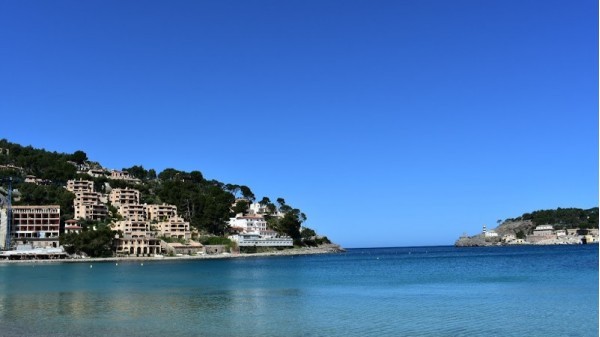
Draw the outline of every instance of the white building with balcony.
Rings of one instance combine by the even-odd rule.
[[[552,225],[539,225],[534,229],[533,234],[535,236],[547,236],[554,235],[554,229]]]
[[[267,223],[262,215],[245,215],[239,214],[234,218],[230,218],[229,225],[231,227],[242,231],[247,233],[250,232],[258,232],[267,230]]]
[[[254,232],[252,233],[244,233],[228,236],[232,241],[236,242],[239,247],[249,247],[253,246],[258,247],[293,247],[293,241],[290,237],[280,236],[262,235],[258,232]]]

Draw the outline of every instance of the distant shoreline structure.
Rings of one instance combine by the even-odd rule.
[[[504,223],[496,229],[488,230],[484,224],[481,233],[471,236],[464,234],[455,242],[455,246],[459,247],[480,246],[502,246],[525,245],[566,245],[595,244],[599,244],[599,237],[598,228],[556,228],[552,225],[539,225],[535,226],[531,220],[525,221],[509,221]]]
[[[142,262],[177,261],[190,261],[220,259],[245,258],[259,257],[292,256],[327,254],[332,254],[345,252],[345,249],[337,245],[332,244],[319,247],[306,247],[289,249],[276,251],[253,253],[229,253],[211,254],[172,256],[165,256],[161,255],[138,257],[117,257],[95,258],[76,258],[54,259],[18,259],[12,260],[4,259],[0,259],[0,264],[12,264],[59,263],[92,263],[96,262],[100,263],[111,262]]]

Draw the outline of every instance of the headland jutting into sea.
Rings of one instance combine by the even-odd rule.
[[[455,245],[460,247],[471,246],[495,246],[518,245],[554,245],[577,244],[598,244],[599,240],[598,233],[598,206],[587,210],[575,208],[559,208],[555,210],[541,210],[530,213],[526,213],[514,219],[498,220],[498,227],[494,229],[489,229],[484,224],[481,232],[472,236],[464,234],[456,241]]]
[[[259,200],[248,186],[226,183],[204,177],[200,171],[187,172],[168,168],[159,173],[137,165],[119,170],[105,168],[100,163],[89,160],[83,150],[68,154],[26,147],[1,139],[0,144],[0,247],[0,258],[9,260],[42,259],[54,260],[61,259],[86,260],[90,258],[172,258],[176,257],[203,258],[242,256],[260,253],[271,255],[328,252],[334,250],[329,239],[304,225],[308,217],[300,209],[293,207],[280,196],[273,201],[266,196]]]

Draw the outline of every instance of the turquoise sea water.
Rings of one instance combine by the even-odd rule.
[[[134,263],[94,263],[92,268],[87,263],[29,264],[0,264],[0,336],[598,336],[598,245],[573,246],[468,248],[441,247],[352,249],[342,254],[310,256],[261,257],[233,259]]]

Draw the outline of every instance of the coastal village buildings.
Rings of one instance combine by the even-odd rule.
[[[150,230],[150,225],[147,221],[141,220],[137,220],[133,219],[133,220],[126,219],[126,220],[117,221],[111,224],[111,228],[116,231],[120,231],[132,237],[146,236],[146,235]]]
[[[71,192],[73,193],[80,192],[94,192],[94,186],[93,181],[83,180],[84,179],[80,179],[76,180],[69,180],[67,183],[66,189]]]
[[[119,188],[115,188],[110,191],[108,199],[113,206],[117,207],[121,205],[139,204],[140,200],[140,193],[138,190],[126,188],[124,189]]]
[[[78,165],[74,163],[78,168],[78,174],[85,174],[95,178],[105,177],[114,180],[122,180],[134,183],[140,183],[141,181],[137,178],[131,176],[127,171],[113,170],[108,170],[101,167],[90,167],[87,165]]]
[[[484,225],[481,233],[474,236],[470,236],[463,234],[455,243],[456,246],[482,246],[505,245],[546,245],[569,244],[581,244],[598,243],[598,228],[565,228],[565,224],[546,224],[533,227],[532,221],[520,221],[518,222],[510,222],[506,225],[500,226],[494,230],[488,230]]]
[[[557,237],[562,237],[567,235],[567,231],[564,229],[560,230],[556,230],[555,233]]]
[[[173,205],[163,204],[159,205],[155,204],[151,204],[149,205],[145,205],[146,216],[148,220],[154,220],[159,221],[167,219],[176,218],[177,216],[177,207]]]
[[[558,239],[559,237],[564,237],[564,235],[558,235],[554,229],[554,226],[550,225],[539,225],[534,229],[532,234],[527,236],[526,242],[531,243],[535,243],[546,242]],[[566,233],[565,231],[561,231],[561,234]],[[576,231],[571,233],[576,234]]]
[[[116,231],[120,231],[122,235],[116,237],[114,241],[114,249],[117,255],[139,255],[168,253],[178,251],[171,245],[176,245],[182,250],[187,247],[189,252],[197,253],[202,245],[191,241],[191,233],[190,223],[177,216],[177,206],[166,204],[140,204],[140,193],[137,189],[124,188],[126,189],[115,188],[110,191],[108,199],[113,206],[117,207],[118,213],[123,219],[112,224],[111,228]],[[120,171],[112,171],[112,178],[127,179],[132,178]],[[162,242],[162,238],[187,241],[185,243],[177,242],[170,243]]]
[[[135,183],[139,183],[142,182],[138,179],[129,175],[129,173],[125,171],[113,170],[111,170],[110,175],[108,178],[115,180],[122,180],[131,182]]]
[[[17,171],[22,173],[26,171],[21,167],[9,164],[5,164],[7,165],[0,165],[0,170],[12,170]]]
[[[144,235],[136,236],[128,235],[121,237],[116,236],[113,242],[113,248],[118,256],[143,255],[153,255],[162,253],[161,246],[161,240],[144,232]]]
[[[267,237],[262,235],[258,233],[243,233],[230,236],[230,239],[234,241],[241,247],[248,247],[252,246],[257,247],[293,247],[293,240],[288,237]]]
[[[238,214],[235,218],[230,218],[229,225],[231,228],[240,230],[244,232],[254,232],[265,231],[267,228],[267,223],[262,215],[249,215],[245,216],[242,214]]]
[[[78,173],[82,174],[86,174],[92,177],[97,178],[101,177],[105,177],[107,176],[107,172],[103,169],[90,168],[89,170],[85,171],[81,171]]]
[[[22,250],[24,244],[31,248],[42,247],[58,247],[60,233],[80,233],[84,228],[79,224],[79,220],[105,220],[108,216],[109,205],[114,206],[121,219],[111,224],[111,228],[120,233],[113,239],[113,247],[117,255],[147,255],[185,251],[195,253],[201,252],[202,245],[191,240],[192,234],[189,222],[178,216],[176,206],[167,204],[140,204],[140,193],[137,189],[125,188],[107,189],[108,194],[99,193],[95,191],[93,181],[82,179],[68,180],[65,188],[75,195],[73,202],[74,210],[74,219],[66,220],[61,230],[60,207],[52,205],[42,206],[12,206],[12,226],[2,223],[1,231],[10,228],[10,233],[4,233],[3,239],[9,234],[16,248]],[[115,176],[122,179],[133,179],[122,171],[111,171]],[[4,207],[0,221],[7,222],[8,215]],[[162,241],[163,238],[175,241],[169,243]]]
[[[69,180],[67,183],[66,189],[75,194],[75,197],[73,202],[74,210],[74,218],[77,219],[98,221],[106,219],[108,215],[108,208],[102,201],[102,194],[94,191],[94,186],[93,181],[79,179],[77,180]]]
[[[498,233],[492,230],[487,230],[486,225],[483,225],[483,229],[482,232],[484,236],[484,237],[489,238],[494,237],[498,237]]]
[[[106,205],[100,204],[79,204],[74,206],[75,216],[78,219],[91,220],[96,221],[100,221],[106,219],[108,215],[108,210]]]
[[[51,180],[38,178],[36,176],[32,175],[27,175],[24,181],[27,183],[29,183],[37,185],[48,185],[52,183],[52,181]]]
[[[121,204],[119,208],[119,213],[124,219],[113,224],[112,228],[123,233],[121,237],[115,238],[114,244],[117,255],[146,254],[158,254],[176,250],[163,248],[176,243],[166,243],[161,250],[161,238],[176,239],[187,240],[187,247],[197,247],[189,250],[190,251],[196,252],[198,246],[191,242],[191,231],[189,222],[177,216],[177,210],[176,206],[167,204],[157,205],[143,205],[130,203],[132,204]],[[186,244],[179,243],[185,246]]]
[[[164,204],[143,204],[140,191],[135,189],[135,185],[110,182],[114,185],[126,185],[131,186],[126,188],[112,188],[108,182],[98,186],[99,182],[80,178],[67,181],[65,188],[73,194],[73,219],[67,219],[61,227],[61,208],[55,205],[33,206],[13,206],[11,220],[5,208],[0,207],[0,238],[8,237],[18,246],[34,248],[41,247],[59,247],[59,236],[63,233],[80,233],[85,230],[94,230],[93,224],[80,220],[101,221],[111,219],[110,227],[118,232],[113,242],[114,251],[119,255],[139,255],[172,253],[177,254],[194,254],[203,252],[203,246],[193,241],[190,223],[178,215],[178,208],[174,205]],[[293,247],[293,240],[268,229],[267,218],[284,216],[270,204],[272,209],[261,203],[253,203],[247,199],[236,199],[249,203],[245,211],[229,219],[228,224],[235,234],[228,236],[241,247],[253,246],[258,247]],[[482,236],[494,243],[502,242],[508,244],[592,243],[598,241],[598,229],[556,229],[550,224],[536,227],[526,239],[517,238],[515,234],[504,235],[500,239],[500,234],[494,230],[488,230],[484,224]],[[140,181],[125,171],[110,170],[71,163],[79,169],[93,176],[132,182]],[[45,183],[34,176],[25,176],[25,181],[34,184]],[[23,171],[19,166],[2,165],[0,169]],[[12,248],[5,245],[6,240],[0,240],[3,249]]]
[[[249,206],[249,213],[252,214],[262,214],[267,213],[267,210],[265,205],[261,205],[260,203],[251,203]]]
[[[125,204],[118,207],[119,214],[126,219],[132,220],[136,220],[145,221],[146,219],[146,209],[144,205],[136,204]]]
[[[267,223],[263,215],[258,212],[260,212],[267,209],[262,209],[259,204],[251,204],[249,210],[249,215],[237,214],[236,217],[230,218],[229,227],[238,233],[228,237],[233,241],[234,241],[241,247],[253,246],[258,247],[289,247],[293,246],[293,240],[290,238],[285,236],[281,236],[276,232],[271,230],[267,230]]]
[[[60,206],[56,205],[47,205],[45,206],[12,206],[12,215],[11,238],[23,244],[30,244],[34,247],[59,247],[60,221]]]
[[[68,234],[71,233],[79,233],[81,232],[83,228],[79,225],[78,224],[77,220],[71,219],[72,220],[67,220],[65,221],[65,225],[64,232]]]
[[[281,218],[285,214],[276,209],[269,210],[268,206],[257,202],[258,203],[252,203],[249,205],[248,212],[249,215],[263,215],[268,214],[273,217],[277,217]],[[238,199],[240,200],[244,200],[248,201],[245,199]]]
[[[552,225],[541,225],[539,226],[538,226],[534,229],[533,234],[535,236],[550,236],[555,235],[554,228]]]
[[[153,225],[160,236],[169,238],[182,239],[187,240],[191,239],[191,233],[190,226],[189,222],[184,221],[184,219],[176,217],[172,217],[167,220],[159,222],[155,225]]]
[[[523,239],[516,238],[516,236],[512,234],[507,234],[502,237],[502,242],[506,244],[539,244],[543,245],[552,244],[570,244],[593,243],[598,243],[598,229],[579,229],[575,228],[569,229],[554,229],[553,225],[545,224],[547,225],[538,225],[533,230],[532,234],[528,235]]]

